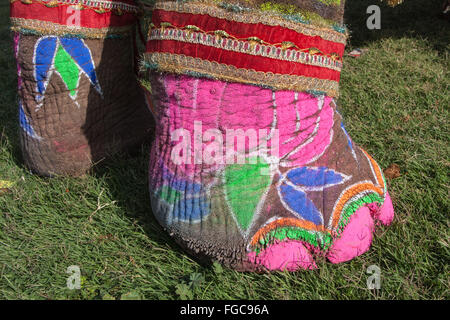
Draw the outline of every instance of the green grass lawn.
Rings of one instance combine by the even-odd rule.
[[[353,33],[347,51],[356,47],[368,48],[369,52],[357,59],[346,57],[342,77],[340,107],[353,140],[369,151],[384,169],[394,163],[400,167],[401,177],[387,181],[397,214],[391,227],[380,228],[370,251],[350,262],[339,265],[319,261],[319,270],[266,274],[240,273],[217,266],[201,266],[187,255],[163,232],[152,215],[147,188],[148,144],[136,158],[120,156],[95,168],[83,178],[41,178],[30,173],[23,165],[18,137],[17,79],[8,22],[9,4],[3,1],[0,7],[0,124],[0,179],[15,182],[10,192],[0,192],[0,299],[86,299],[119,298],[128,294],[150,299],[176,299],[187,296],[197,299],[448,299],[450,283],[449,270],[449,95],[450,74],[449,52],[450,24],[436,18],[441,4],[440,0],[406,0],[404,4],[393,9],[382,5],[382,29],[372,31],[365,27],[366,7],[379,1],[348,0],[346,21]],[[67,267],[78,264],[82,274],[82,287],[79,291],[66,289]],[[381,268],[381,290],[367,290],[367,267],[375,264]],[[189,288],[190,277],[198,278]]]

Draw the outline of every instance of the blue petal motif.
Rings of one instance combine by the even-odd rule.
[[[282,183],[279,188],[282,199],[287,205],[290,209],[296,213],[302,218],[306,220],[310,221],[317,225],[323,225],[323,218],[320,212],[312,202],[312,201],[307,198],[306,193],[300,190],[295,189],[291,186],[285,183]]]
[[[168,224],[181,221],[184,222],[199,222],[210,214],[210,200],[205,189],[201,184],[178,178],[172,173],[160,162],[160,170],[162,171],[163,185],[158,188],[155,193],[156,197],[156,201],[164,203],[166,208],[169,208],[167,212],[166,220]],[[161,198],[161,190],[169,188],[171,192],[179,194],[173,198],[173,202],[168,199]]]
[[[343,122],[341,122],[341,128],[346,136],[348,144],[349,147],[352,153],[353,158],[358,162],[355,151],[353,145],[353,143],[350,137],[350,136],[346,130],[344,126]]]
[[[319,190],[344,182],[346,180],[346,176],[331,169],[324,167],[313,168],[305,167],[301,167],[290,170],[287,174],[287,178],[295,185],[306,190],[312,189]]]
[[[187,222],[191,222],[200,221],[210,213],[210,209],[208,200],[205,195],[201,195],[195,197],[189,198],[185,198],[175,203],[172,214],[175,219]]]
[[[177,178],[174,174],[172,174],[162,163],[160,166],[163,176],[163,180],[167,182],[169,182],[169,186],[173,189],[188,194],[196,194],[201,192],[203,187],[199,184],[194,183],[190,183],[186,180]]]
[[[351,150],[353,150],[353,145],[350,137],[344,126],[343,122],[341,122],[341,128],[346,136],[347,137],[348,145]]]
[[[82,39],[74,38],[60,38],[60,42],[63,47],[66,51],[74,60],[82,71],[86,74],[92,84],[101,95],[101,89],[98,81],[92,56],[90,51]]]
[[[57,37],[45,37],[38,40],[36,46],[34,59],[35,71],[34,69],[35,78],[37,82],[37,89],[38,93],[36,97],[36,102],[41,102],[45,93],[47,87],[48,79],[48,74],[52,66],[56,50],[57,44]]]
[[[29,121],[23,109],[23,106],[21,101],[19,101],[19,119],[20,127],[31,137],[37,139],[41,139],[35,132]]]

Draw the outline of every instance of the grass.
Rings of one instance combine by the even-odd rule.
[[[435,17],[440,7],[440,0],[409,0],[393,10],[382,5],[382,30],[370,31],[365,26],[365,8],[374,1],[348,0],[346,20],[353,32],[348,49],[361,46],[370,50],[358,59],[346,58],[342,79],[340,107],[352,138],[374,156],[384,168],[394,163],[400,166],[401,177],[388,181],[396,212],[395,220],[389,228],[380,228],[370,251],[348,263],[337,265],[322,262],[316,271],[262,275],[237,272],[217,266],[201,266],[182,251],[158,225],[152,215],[147,190],[148,145],[142,147],[140,155],[134,158],[120,156],[95,168],[86,177],[45,179],[32,174],[23,166],[18,138],[18,113],[16,101],[16,72],[8,26],[8,4],[0,4],[0,66],[3,71],[0,75],[0,180],[14,181],[10,193],[0,193],[0,299],[101,299],[137,296],[148,299],[175,299],[187,297],[204,299],[449,299],[449,293],[449,123],[449,24]],[[78,264],[82,275],[82,287],[79,291],[66,289],[67,267]],[[367,290],[367,267],[374,264],[381,268],[381,290]]]

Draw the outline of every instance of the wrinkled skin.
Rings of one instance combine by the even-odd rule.
[[[75,73],[67,67],[67,57],[57,56],[59,75],[55,71],[46,73],[44,78],[48,83],[43,94],[40,98],[37,93],[39,83],[35,74],[40,61],[44,61],[55,52],[41,45],[42,53],[38,52],[42,37],[19,34],[15,34],[15,45],[19,78],[19,100],[22,150],[26,165],[35,172],[41,175],[79,175],[84,173],[94,164],[119,151],[125,151],[140,145],[145,138],[149,136],[149,129],[152,123],[150,114],[146,107],[143,95],[136,80],[133,70],[133,53],[130,36],[120,39],[104,39],[84,40],[77,43],[89,49],[96,83],[86,74],[80,73],[78,86],[72,92],[66,83],[71,84],[70,76]],[[65,70],[68,75],[64,80],[61,75]]]
[[[137,80],[138,54],[135,41],[138,19],[141,13],[139,3],[134,0],[116,0],[94,2],[76,0],[69,2],[63,1],[11,1],[10,6],[11,29],[14,37],[14,50],[17,63],[20,137],[24,163],[34,172],[44,176],[67,175],[77,176],[83,174],[93,166],[117,152],[137,149],[150,134],[152,118]]]

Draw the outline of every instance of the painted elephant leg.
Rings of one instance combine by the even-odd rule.
[[[381,169],[368,153],[353,143],[345,129],[335,101],[339,93],[338,86],[347,33],[342,24],[344,2],[339,0],[278,1],[274,2],[234,0],[219,4],[214,1],[157,1],[154,8],[145,61],[153,95],[153,109],[156,119],[155,141],[152,147],[149,170],[150,193],[153,211],[158,220],[181,245],[198,256],[216,260],[239,270],[294,270],[316,268],[315,255],[324,255],[333,263],[347,261],[363,253],[370,247],[374,229],[378,223],[389,224],[393,217],[393,210]]]
[[[144,97],[137,83],[134,71],[133,33],[140,10],[132,0],[108,1],[59,0],[53,1],[32,0],[11,2],[11,18],[18,72],[19,110],[23,156],[27,166],[36,173],[47,176],[58,175],[79,175],[85,173],[91,166],[118,151],[123,151],[138,145],[148,136],[152,121],[150,112],[146,108]]]

